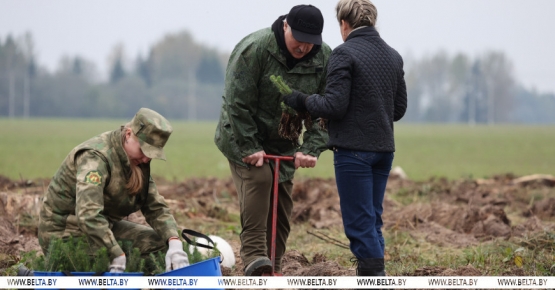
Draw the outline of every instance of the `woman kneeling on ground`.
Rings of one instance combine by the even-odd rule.
[[[39,240],[43,253],[47,256],[50,242],[56,238],[66,239],[70,236],[86,236],[93,250],[106,247],[111,260],[108,271],[115,273],[124,272],[126,267],[126,256],[117,241],[131,242],[133,248],[138,248],[143,255],[159,251],[166,250],[166,270],[176,269],[189,265],[188,256],[183,250],[176,222],[163,198],[159,193],[150,174],[150,159],[166,160],[163,148],[173,130],[168,120],[153,110],[141,108],[130,122],[116,130],[103,133],[84,142],[76,147],[69,153],[52,179],[50,183],[40,210],[38,233]],[[122,220],[127,216],[140,209],[150,227]]]

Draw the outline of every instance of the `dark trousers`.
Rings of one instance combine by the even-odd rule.
[[[393,152],[377,152],[355,151],[338,148],[334,148],[334,161],[336,181],[340,198],[340,203],[345,233],[350,241],[350,249],[357,259],[376,258],[384,258],[385,244],[381,229],[383,222],[381,216],[383,212],[383,201],[387,182],[394,156]]]
[[[240,216],[242,229],[240,237],[241,241],[241,245],[240,254],[245,267],[249,265],[255,259],[261,257],[266,257],[270,258],[272,227],[273,171],[269,163],[264,163],[262,167],[251,166],[248,168],[229,162],[233,180],[237,190],[240,204]],[[290,218],[293,205],[293,201],[291,196],[293,184],[290,180],[279,183],[278,188],[278,204],[276,237],[275,272],[281,272],[281,260],[286,248],[286,244],[290,230]]]

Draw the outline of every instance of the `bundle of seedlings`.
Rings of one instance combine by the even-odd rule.
[[[282,113],[279,126],[278,127],[278,132],[281,137],[293,141],[297,145],[299,145],[299,138],[302,132],[303,124],[304,123],[305,128],[311,128],[313,124],[312,118],[308,111],[298,112],[286,104],[282,100],[281,105]],[[282,96],[288,95],[292,94],[292,90],[280,76],[271,75],[270,79],[280,92]],[[325,127],[324,119],[320,119],[319,124],[321,128]]]
[[[70,237],[66,239],[54,238],[50,243],[47,255],[40,254],[35,250],[21,254],[20,264],[27,268],[35,271],[56,272],[92,272],[99,273],[107,271],[110,264],[109,254],[106,248],[102,247],[95,251],[90,245],[85,237]],[[165,273],[165,251],[160,251],[153,253],[142,255],[138,248],[132,248],[132,241],[117,241],[127,257],[125,272],[142,272],[146,275],[153,275]],[[192,251],[185,242],[183,249],[187,254],[191,265],[207,259],[219,256],[221,254],[216,249],[207,256],[203,255],[195,246]]]
[[[83,237],[70,237],[66,239],[54,238],[49,245],[48,251],[47,255],[38,254],[36,250],[22,254],[21,262],[28,268],[35,271],[58,272],[68,271],[71,272],[102,272],[107,270],[110,263],[109,255],[107,251],[104,247],[97,250],[94,254],[87,240]]]

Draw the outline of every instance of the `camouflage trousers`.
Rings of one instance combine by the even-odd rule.
[[[258,257],[266,257],[270,258],[272,229],[273,170],[269,163],[263,163],[263,167],[257,167],[251,166],[248,168],[238,165],[230,161],[229,163],[232,175],[238,194],[240,206],[240,217],[242,229],[240,236],[241,242],[240,256],[245,267]],[[290,219],[293,206],[292,193],[293,182],[290,180],[282,182],[278,184],[278,204],[276,238],[275,267],[274,272],[281,272],[281,260],[286,249],[286,244],[290,230]]]
[[[112,232],[117,241],[120,241],[124,243],[131,242],[133,248],[138,248],[143,256],[162,250],[167,251],[167,247],[166,243],[151,227],[123,220],[111,223],[110,222]],[[62,232],[39,233],[39,243],[44,254],[47,255],[48,249],[51,239],[56,238],[66,239],[71,236],[76,237],[84,236],[85,235],[78,226],[77,221],[77,217],[74,215],[69,215],[66,221],[66,229]],[[88,239],[94,252],[103,246],[100,245],[95,245],[91,239]],[[109,257],[112,259],[115,257]]]

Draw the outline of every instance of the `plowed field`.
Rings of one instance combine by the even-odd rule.
[[[433,179],[423,182],[416,182],[395,176],[390,176],[384,206],[384,231],[386,235],[386,261],[388,269],[393,265],[405,263],[410,257],[404,257],[398,253],[403,246],[402,239],[393,238],[401,234],[411,240],[432,245],[440,252],[475,247],[498,241],[509,241],[526,247],[526,242],[552,249],[546,252],[553,254],[555,242],[548,238],[542,239],[542,233],[552,233],[555,229],[555,179],[551,176],[531,176],[519,177],[508,174],[485,180],[455,180]],[[290,240],[292,247],[287,251],[283,265],[284,275],[311,276],[355,275],[354,268],[349,261],[349,251],[341,247],[349,243],[343,235],[339,199],[334,179],[309,179],[295,180],[293,196],[295,203],[292,216],[293,228],[303,228],[307,231],[293,231]],[[243,275],[243,267],[239,254],[239,233],[237,193],[231,179],[192,179],[174,183],[157,179],[158,189],[166,199],[179,224],[184,228],[191,228],[209,234],[217,234],[228,240],[234,249],[237,262],[235,268],[223,268],[224,275],[237,276]],[[36,235],[36,226],[39,208],[48,180],[10,180],[0,175],[0,273],[17,262],[21,251],[40,250]],[[394,275],[438,275],[454,276],[489,275],[488,269],[469,262],[467,266],[451,267],[447,265],[423,265],[403,272],[387,271]],[[503,275],[534,275],[509,262]],[[134,214],[127,219],[144,224],[144,218],[139,214]],[[320,244],[319,253],[305,248],[305,244]]]

